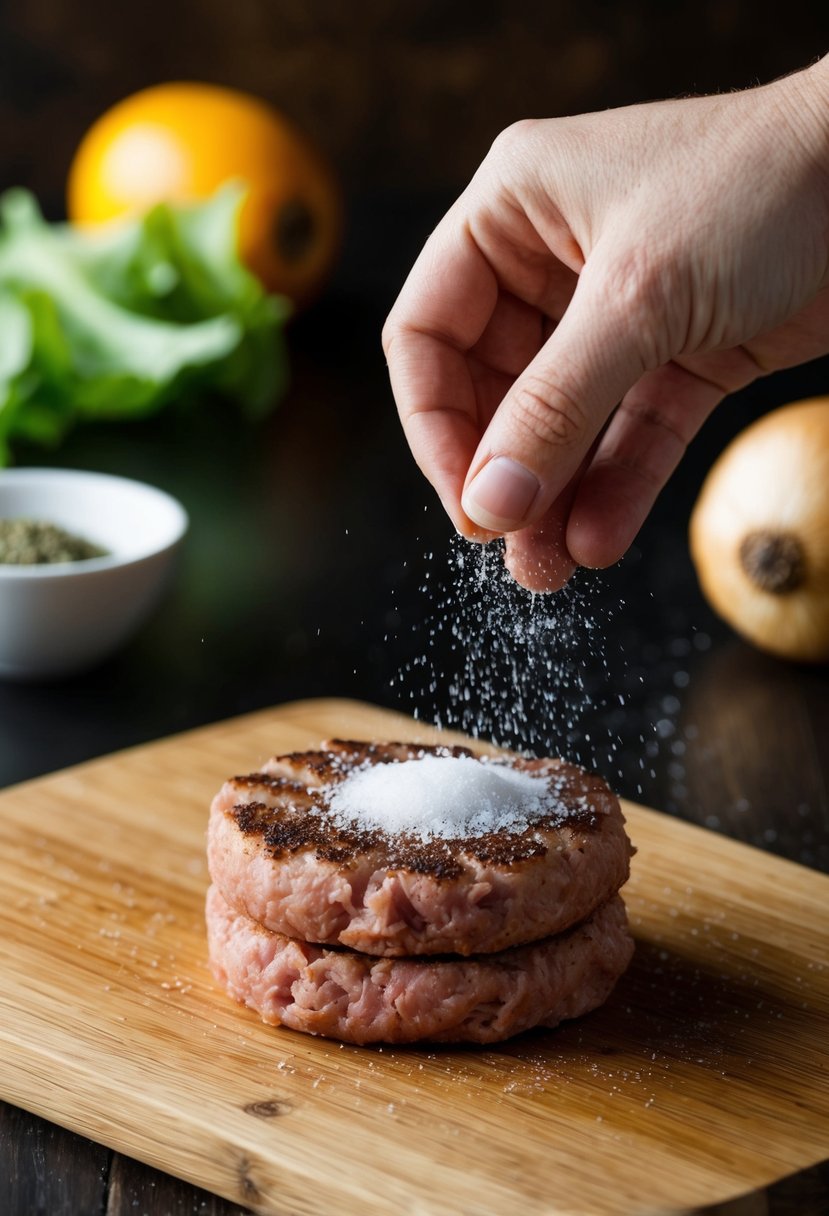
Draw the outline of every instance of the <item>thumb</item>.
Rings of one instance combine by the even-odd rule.
[[[638,338],[644,328],[632,318],[643,313],[627,290],[612,290],[607,274],[596,274],[587,263],[570,303],[557,328],[502,400],[480,442],[467,474],[462,497],[462,509],[474,523],[497,533],[515,531],[541,519],[567,485],[618,402],[646,369]]]

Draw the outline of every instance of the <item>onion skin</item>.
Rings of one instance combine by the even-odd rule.
[[[747,428],[721,454],[705,480],[690,521],[690,550],[701,588],[712,608],[737,632],[759,648],[777,656],[805,662],[829,661],[829,397],[819,397],[778,408]]]

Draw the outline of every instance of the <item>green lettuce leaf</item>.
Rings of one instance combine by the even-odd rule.
[[[160,204],[140,218],[90,232],[63,225],[46,224],[32,195],[17,189],[0,196],[0,463],[6,462],[13,439],[55,444],[75,421],[85,418],[119,419],[147,415],[182,393],[217,392],[234,400],[252,417],[261,416],[275,404],[287,385],[287,353],[282,329],[291,307],[283,298],[267,295],[256,278],[240,264],[236,251],[237,215],[244,191],[231,183],[203,204],[184,207]]]

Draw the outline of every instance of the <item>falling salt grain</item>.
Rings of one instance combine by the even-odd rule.
[[[430,599],[432,612],[427,622],[428,650],[402,668],[393,682],[406,689],[418,716],[533,754],[565,754],[591,768],[600,767],[600,757],[610,760],[617,747],[613,732],[600,718],[610,699],[604,625],[616,610],[595,602],[595,581],[583,574],[556,595],[535,595],[516,585],[501,559],[502,544],[477,546],[458,538],[450,547],[446,577],[428,570],[420,590]],[[624,705],[624,698],[613,689],[613,699]],[[597,723],[602,737],[591,734]]]

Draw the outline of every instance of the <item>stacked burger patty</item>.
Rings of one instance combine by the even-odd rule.
[[[493,1043],[535,1026],[551,1027],[601,1005],[628,964],[634,950],[619,889],[628,878],[631,851],[618,801],[602,780],[560,760],[481,760],[465,749],[332,740],[313,751],[274,757],[258,772],[228,780],[212,803],[207,858],[212,882],[207,898],[208,941],[212,971],[231,996],[257,1011],[265,1022],[355,1043],[435,1041]],[[356,777],[384,765],[404,765],[408,789],[418,789],[416,762],[430,758],[464,759],[464,777],[533,776],[532,806],[508,819],[469,813],[464,835],[401,826],[391,813],[389,828],[364,815],[345,797]]]

